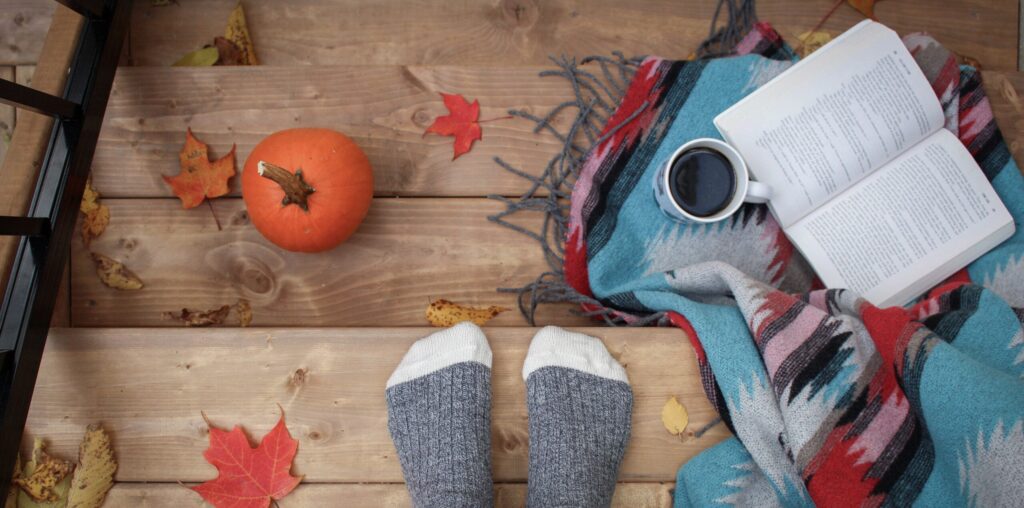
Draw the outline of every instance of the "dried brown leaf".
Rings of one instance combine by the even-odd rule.
[[[108,207],[100,202],[100,194],[92,187],[91,178],[87,180],[86,185],[80,205],[80,211],[84,215],[81,232],[83,243],[87,248],[90,244],[92,239],[98,237],[105,231],[110,219],[110,212]]]
[[[235,306],[235,310],[241,327],[247,327],[251,324],[253,317],[252,309],[250,303],[245,299],[239,299]]]
[[[144,285],[142,280],[135,274],[121,263],[104,255],[92,251],[91,256],[96,265],[97,273],[101,281],[107,286],[115,289],[124,290],[137,290],[142,289]]]
[[[110,438],[101,426],[91,424],[87,429],[79,450],[79,463],[73,474],[67,501],[67,508],[98,508],[102,505],[107,493],[112,486],[114,474],[117,468],[117,463],[114,456]]]
[[[45,451],[45,445],[42,439],[37,438],[34,443],[32,460],[26,464],[21,476],[12,481],[17,486],[34,501],[54,502],[60,500],[60,494],[54,490],[60,482],[70,473],[73,467],[72,463],[49,456]]]
[[[223,306],[205,311],[191,310],[187,308],[183,308],[180,313],[168,312],[164,313],[165,318],[180,321],[187,327],[200,327],[223,324],[223,323],[230,313],[232,306],[228,305]]]
[[[246,65],[244,55],[241,49],[233,42],[223,37],[218,36],[214,40],[214,45],[218,52],[219,57],[215,65],[227,66],[240,65]]]
[[[245,12],[240,1],[230,15],[227,25],[225,29],[224,38],[233,43],[241,52],[242,56],[240,60],[240,65],[259,65],[255,52],[254,46],[247,27]]]
[[[481,326],[502,312],[509,309],[499,306],[479,307],[463,306],[444,299],[437,299],[426,308],[426,318],[431,325],[437,327],[448,327],[464,321],[470,321]]]

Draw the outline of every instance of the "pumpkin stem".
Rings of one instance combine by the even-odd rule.
[[[282,199],[282,206],[286,206],[290,204],[295,204],[307,212],[309,211],[308,202],[308,196],[316,191],[314,188],[304,181],[301,168],[296,170],[294,174],[279,166],[261,160],[258,164],[258,174],[263,177],[271,180],[280,185],[286,196]]]

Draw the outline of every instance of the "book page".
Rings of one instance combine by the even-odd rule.
[[[815,269],[828,288],[849,288],[877,305],[900,305],[936,284],[1010,236],[1014,230],[1012,218],[970,153],[954,135],[942,129],[794,225],[786,232]]]
[[[865,21],[822,48],[717,117],[714,122],[727,141],[742,154],[754,178],[772,187],[774,194],[769,206],[785,228],[943,126],[944,119],[940,104],[929,83],[895,32],[878,23]]]

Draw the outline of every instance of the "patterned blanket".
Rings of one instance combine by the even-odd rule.
[[[1024,494],[1024,181],[1000,134],[976,69],[958,65],[953,55],[927,36],[913,35],[903,39],[940,97],[950,129],[969,149],[1016,220],[1017,234],[908,308],[877,308],[843,289],[820,289],[812,272],[763,205],[748,205],[730,221],[710,226],[682,225],[663,216],[652,197],[651,180],[657,164],[688,139],[719,136],[711,121],[714,116],[791,65],[796,56],[767,24],[758,24],[737,47],[737,57],[692,61],[644,58],[581,168],[571,198],[564,256],[564,279],[585,299],[584,308],[633,323],[657,313],[686,332],[696,350],[705,392],[735,436],[685,463],[678,475],[675,506],[730,504],[765,506],[821,505],[1022,506]]]

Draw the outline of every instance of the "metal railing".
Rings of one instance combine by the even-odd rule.
[[[85,17],[67,77],[63,96],[59,97],[0,79],[0,101],[55,117],[29,209],[24,217],[0,216],[0,235],[21,237],[13,261],[0,313],[0,493],[6,494],[13,473],[58,290],[64,272],[75,223],[129,21],[132,0],[57,0]]]

